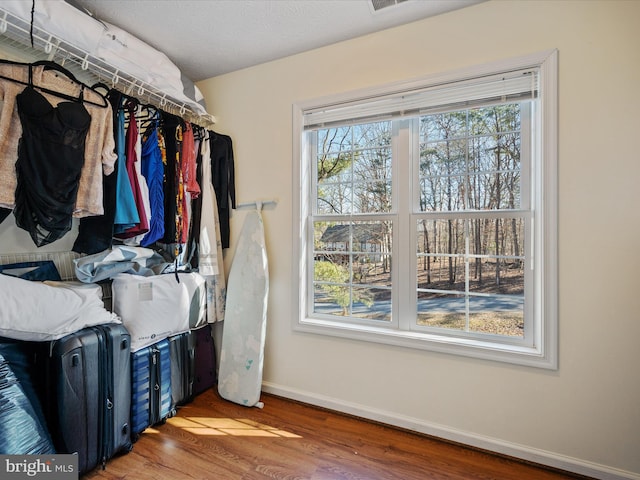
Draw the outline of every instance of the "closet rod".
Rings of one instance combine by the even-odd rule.
[[[188,102],[184,102],[164,92],[150,84],[92,55],[83,49],[70,44],[35,26],[32,34],[30,24],[0,7],[0,38],[4,38],[2,45],[34,58],[56,61],[80,77],[87,76],[95,77],[90,82],[97,83],[103,83],[138,99],[143,103],[150,104],[169,113],[179,116],[195,124],[208,129],[212,128],[215,123],[215,119],[212,115],[198,112]],[[75,69],[64,64],[68,61],[74,65]],[[33,47],[30,45],[33,38]]]

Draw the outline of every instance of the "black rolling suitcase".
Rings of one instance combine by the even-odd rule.
[[[191,331],[175,335],[168,338],[169,344],[171,367],[171,390],[172,406],[174,410],[178,406],[184,405],[193,399],[193,390],[195,367],[195,336]]]
[[[41,399],[57,453],[77,453],[79,473],[87,472],[99,464],[105,465],[106,461],[117,453],[131,450],[130,412],[131,398],[130,335],[124,326],[119,324],[108,324],[85,328],[55,341],[45,343],[46,349],[40,348],[36,362],[38,368],[43,368],[46,390]]]

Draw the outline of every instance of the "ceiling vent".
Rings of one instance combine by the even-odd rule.
[[[374,11],[375,12],[379,11],[385,8],[394,6],[404,2],[408,0],[371,0],[371,4]]]

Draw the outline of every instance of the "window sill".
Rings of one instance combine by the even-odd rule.
[[[546,354],[537,346],[517,345],[490,340],[481,340],[474,338],[458,338],[447,335],[439,335],[431,333],[403,331],[392,328],[387,328],[364,325],[347,324],[324,319],[310,318],[305,318],[294,325],[294,330],[300,332],[325,335],[395,346],[455,355],[545,369],[557,370],[557,359],[552,355]]]

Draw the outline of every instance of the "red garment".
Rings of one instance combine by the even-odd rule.
[[[135,117],[135,105],[129,105],[129,123],[125,138],[126,158],[126,169],[133,193],[135,203],[140,219],[140,223],[128,229],[121,233],[115,235],[116,238],[124,239],[133,237],[149,232],[149,225],[145,210],[136,170],[136,162],[138,162],[136,150],[136,146],[138,135],[138,129]]]
[[[181,155],[178,161],[179,168],[178,177],[179,201],[179,220],[180,224],[178,228],[180,243],[185,244],[188,242],[190,220],[189,215],[189,203],[191,199],[196,198],[200,193],[200,188],[197,182],[196,175],[196,162],[195,139],[193,133],[192,126],[189,122],[185,122],[181,132]]]
[[[199,184],[197,182],[196,166],[197,154],[196,156],[195,141],[192,126],[189,122],[185,122],[185,129],[183,135],[183,147],[182,156],[183,168],[186,184],[186,191],[190,193],[192,199],[197,199],[201,192]]]

